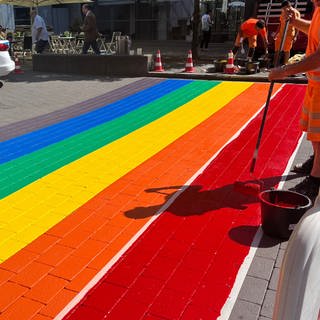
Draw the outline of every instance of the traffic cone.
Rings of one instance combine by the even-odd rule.
[[[233,52],[231,49],[228,53],[228,55],[227,64],[226,64],[224,72],[228,74],[233,74],[235,70],[234,63],[234,57]]]
[[[163,72],[164,70],[162,66],[161,59],[160,49],[159,51],[158,49],[156,56],[155,64],[155,68],[154,71],[159,72]]]
[[[185,69],[184,72],[187,72],[191,73],[195,71],[194,66],[193,68],[192,52],[190,49],[188,53]]]
[[[24,73],[22,69],[21,70],[21,65],[19,60],[17,56],[18,55],[15,55],[14,60],[15,64],[15,68],[14,73],[17,74],[22,74]]]

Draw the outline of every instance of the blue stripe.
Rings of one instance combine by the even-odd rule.
[[[154,86],[141,91],[130,96],[90,112],[61,122],[26,134],[0,143],[0,164],[7,162],[45,147],[87,130],[94,127],[122,116],[151,102],[192,82],[192,80],[175,80],[169,79]]]

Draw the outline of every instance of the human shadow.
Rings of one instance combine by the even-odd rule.
[[[159,193],[165,195],[165,198],[163,203],[159,205],[144,207],[137,207],[124,212],[127,217],[133,219],[141,219],[152,216],[165,210],[175,215],[186,217],[194,215],[208,214],[212,214],[216,211],[223,208],[230,208],[236,210],[244,210],[251,204],[259,201],[257,196],[244,194],[235,190],[233,183],[210,189],[205,189],[202,185],[176,186],[168,186],[157,188],[146,189],[145,192],[150,193]],[[260,181],[263,185],[263,189],[266,190],[276,186],[283,177],[278,176],[260,179]],[[285,176],[286,180],[296,179],[295,174]],[[247,183],[255,183],[255,180],[248,180]]]

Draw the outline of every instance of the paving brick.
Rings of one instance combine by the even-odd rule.
[[[239,293],[239,297],[242,301],[243,300],[261,305],[263,301],[265,293],[267,289],[268,283],[268,281],[261,279],[256,278],[249,276],[247,276]]]
[[[21,297],[0,315],[0,319],[2,320],[23,319],[29,319],[36,315],[39,310],[43,307],[43,304],[39,302],[29,299],[22,297]]]
[[[36,262],[31,262],[33,263],[28,264],[25,269],[24,269],[15,276],[11,278],[11,281],[22,285],[30,288],[33,286],[49,273],[50,270],[52,270],[52,267],[46,264],[44,264]]]
[[[3,312],[11,305],[25,294],[28,290],[27,288],[15,283],[11,282],[6,282],[0,286],[0,298],[1,296],[0,305],[0,315],[2,311]]]
[[[282,263],[283,258],[285,251],[284,249],[280,249],[276,260],[275,267],[280,268]]]
[[[273,311],[274,305],[275,300],[276,292],[272,290],[267,290],[265,298],[262,305],[261,312],[260,314],[267,317],[272,318]]]
[[[248,271],[248,275],[254,277],[262,279],[269,280],[271,276],[275,261],[270,259],[266,259],[261,257],[256,257],[251,264],[251,265]]]
[[[255,255],[258,257],[261,257],[265,258],[272,259],[276,260],[278,253],[280,245],[279,242],[281,242],[277,239],[272,238],[266,235],[263,235],[263,236],[260,243]]]
[[[7,124],[24,120],[27,118],[35,117],[67,107],[95,97],[118,88],[123,85],[131,83],[137,80],[137,78],[125,79],[119,81],[106,80],[100,81],[98,77],[94,78],[71,75],[61,75],[53,74],[45,77],[43,73],[29,72],[25,72],[25,74],[20,76],[20,81],[10,81],[11,78],[15,79],[16,75],[10,75],[9,80],[5,85],[5,89],[1,94],[2,104],[11,109],[1,110],[1,114],[7,114],[8,118],[0,117],[0,127]],[[33,92],[32,97],[32,103],[26,105],[26,101],[30,101],[30,92]],[[19,92],[19,99],[17,99],[17,92]],[[66,83],[68,87],[66,91]],[[27,107],[28,112],[25,112]],[[24,79],[28,81],[21,81]]]
[[[280,268],[274,268],[272,272],[271,278],[270,280],[268,289],[275,290],[275,291],[277,290],[277,286],[279,278]]]
[[[238,299],[232,311],[228,320],[238,320],[242,319],[249,320],[258,320],[259,316],[260,309],[260,305],[246,301],[239,299]]]
[[[30,290],[25,294],[25,298],[26,297],[36,301],[46,304],[56,296],[68,283],[66,280],[49,275],[48,275],[42,279]]]
[[[53,318],[73,299],[76,294],[76,292],[65,289],[63,289],[45,306],[39,311],[40,314]]]

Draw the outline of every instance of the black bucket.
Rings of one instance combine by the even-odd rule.
[[[267,190],[260,193],[259,196],[261,207],[261,221],[263,232],[272,237],[287,239],[290,237],[294,227],[299,221],[302,216],[312,205],[311,200],[306,196],[292,191],[280,190]]]
[[[219,60],[214,60],[215,72],[224,72],[224,69],[227,63],[227,60],[223,59]]]

